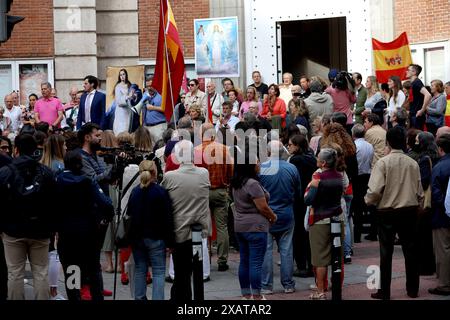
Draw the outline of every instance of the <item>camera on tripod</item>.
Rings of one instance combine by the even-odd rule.
[[[351,91],[354,91],[356,85],[352,74],[346,71],[340,71],[336,76],[333,86],[341,90],[345,90],[347,89]]]
[[[114,165],[113,166],[125,168],[127,166],[131,164],[135,164],[139,165],[143,161],[145,157],[141,152],[137,151],[134,145],[126,143],[118,147],[100,147],[100,156],[104,158],[105,163]]]

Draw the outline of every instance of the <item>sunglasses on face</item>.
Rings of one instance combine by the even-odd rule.
[[[188,85],[191,87],[194,87],[196,85],[192,83]]]

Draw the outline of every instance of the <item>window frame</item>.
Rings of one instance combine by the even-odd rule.
[[[19,59],[15,60],[0,60],[0,65],[7,65],[11,66],[12,80],[12,90],[20,90],[20,66],[23,65],[36,64],[47,65],[48,80],[53,86],[55,85],[54,80],[54,60],[48,59]],[[26,104],[28,101],[20,101],[20,104]],[[40,95],[40,92],[36,93],[36,94]]]
[[[425,51],[428,49],[440,48],[443,47],[444,49],[444,75],[445,79],[439,79],[445,83],[450,80],[450,40],[443,41],[437,41],[422,43],[416,43],[410,45],[410,50],[416,52],[417,61],[413,61],[413,63],[418,64],[424,68],[425,68]],[[425,70],[419,75],[419,79],[422,80],[425,85],[429,85],[433,79],[425,79],[426,74]]]

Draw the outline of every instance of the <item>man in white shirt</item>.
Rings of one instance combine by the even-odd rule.
[[[222,96],[216,92],[216,86],[214,82],[209,82],[206,87],[208,93],[204,96],[202,104],[204,115],[207,120],[205,121],[210,121],[211,118],[214,125],[215,125],[219,119],[221,112],[222,104],[224,100]]]
[[[16,106],[14,106],[14,100],[12,95],[8,95],[4,97],[5,108],[6,106],[4,116],[9,117],[11,120],[11,124],[13,133],[17,133],[20,130],[21,126],[21,119],[22,111],[20,107]]]
[[[352,205],[354,228],[354,243],[361,243],[361,236],[363,220],[362,219],[363,213],[368,211],[364,201],[364,197],[367,191],[371,171],[374,152],[373,146],[364,139],[365,131],[364,125],[356,124],[352,129],[352,134],[356,147],[356,152],[358,167],[358,176],[353,182],[353,198]]]
[[[217,133],[220,129],[229,129],[231,133],[234,133],[235,128],[236,124],[240,121],[238,117],[232,115],[232,110],[233,106],[231,102],[229,101],[225,101],[222,105],[222,115],[217,122],[215,128]]]

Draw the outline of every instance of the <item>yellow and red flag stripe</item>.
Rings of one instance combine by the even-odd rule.
[[[183,51],[177,27],[171,7],[168,0],[160,0],[160,22],[159,29],[157,53],[155,71],[153,82],[153,87],[162,95],[162,108],[168,121],[169,121],[173,113],[174,104],[177,102],[179,95],[185,69]]]
[[[376,74],[377,79],[379,83],[386,83],[390,76],[399,76],[401,80],[406,80],[406,71],[408,67],[412,62],[411,52],[410,50],[409,43],[406,32],[403,32],[398,38],[393,41],[388,43],[384,43],[372,38],[372,42]]]

